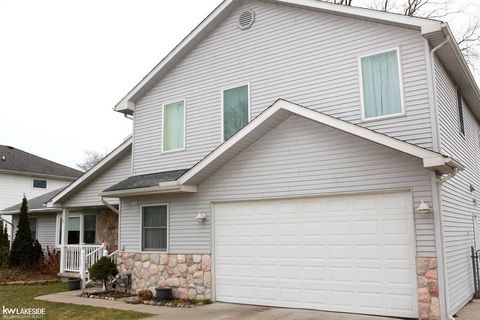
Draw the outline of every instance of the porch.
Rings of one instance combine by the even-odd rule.
[[[62,209],[62,213],[57,216],[57,232],[58,244],[61,249],[61,255],[59,277],[78,277],[82,279],[82,285],[89,280],[88,269],[102,257],[107,256],[114,259],[118,251],[118,208],[104,206],[100,207],[72,208]]]

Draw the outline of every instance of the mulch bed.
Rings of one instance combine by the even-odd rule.
[[[136,296],[129,293],[111,290],[105,291],[101,290],[103,291],[85,291],[77,295],[77,296],[86,298],[99,299],[110,300],[114,300],[132,297]]]
[[[132,299],[128,299],[124,302],[131,304],[143,304],[155,306],[160,306],[178,308],[190,308],[203,305],[209,304],[213,303],[209,300],[184,300],[180,299],[164,300],[156,301],[158,300],[141,300],[137,297]]]

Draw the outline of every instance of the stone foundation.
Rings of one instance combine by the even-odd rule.
[[[417,292],[419,316],[419,320],[440,320],[440,311],[439,294],[438,283],[437,262],[437,258],[417,257],[416,260],[417,286]]]
[[[211,298],[211,259],[210,255],[195,255],[152,253],[131,253],[121,252],[118,258],[118,267],[121,272],[131,272],[132,276],[132,291],[136,292],[142,289],[148,289],[154,292],[156,287],[171,287],[174,298],[187,299],[195,299],[202,300]]]

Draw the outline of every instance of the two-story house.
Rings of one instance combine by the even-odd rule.
[[[53,198],[52,205],[63,207],[62,220],[69,219],[71,213],[102,205],[113,207],[118,213],[118,262],[120,270],[132,273],[133,289],[172,287],[176,297],[261,305],[315,309],[425,319],[444,319],[456,313],[474,295],[469,247],[479,245],[480,142],[480,92],[447,25],[442,22],[308,0],[225,0],[117,104],[114,110],[133,117],[133,136],[91,171]],[[67,242],[68,224],[62,224],[63,243]],[[64,256],[73,249],[63,245]]]
[[[49,200],[44,195],[46,194],[52,197],[64,187],[69,184],[80,176],[82,172],[24,151],[10,146],[0,145],[0,209],[6,208],[21,202],[24,195],[30,200],[44,196],[45,200]],[[52,238],[55,227],[55,217],[50,215],[46,212],[38,211],[30,215],[30,226],[33,234],[43,246],[53,246],[54,242]],[[1,217],[7,224],[10,235],[14,234],[14,229],[19,221],[11,218],[17,213],[7,209],[7,212],[0,211]],[[31,208],[37,209],[35,205]]]

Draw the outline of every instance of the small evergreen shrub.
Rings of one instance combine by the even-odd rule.
[[[90,278],[94,280],[102,280],[104,289],[106,289],[107,282],[111,277],[115,277],[118,273],[116,265],[107,257],[103,257],[97,261],[89,270]]]
[[[28,268],[37,263],[43,256],[43,252],[40,243],[32,238],[28,217],[28,211],[27,200],[24,195],[19,216],[19,220],[8,261],[8,265],[11,267]]]
[[[1,221],[0,219],[0,269],[1,269],[6,267],[8,263],[9,247],[9,242],[7,230],[7,226],[5,225],[4,227],[2,219]]]

